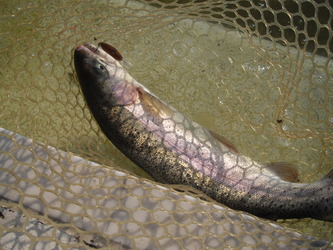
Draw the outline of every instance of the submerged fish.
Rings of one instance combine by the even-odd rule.
[[[264,218],[272,219],[309,217],[333,222],[333,170],[322,179],[313,183],[297,183],[297,171],[294,165],[282,162],[262,165],[249,158],[238,153],[234,146],[224,138],[210,131],[191,120],[171,106],[160,99],[128,74],[118,61],[119,57],[114,57],[102,48],[89,44],[76,47],[74,55],[75,67],[84,96],[93,115],[103,132],[118,149],[158,181],[163,183],[188,185],[200,190],[215,200],[234,209],[245,211]]]

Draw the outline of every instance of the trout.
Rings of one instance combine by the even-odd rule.
[[[333,169],[321,180],[311,183],[298,183],[298,172],[296,166],[289,163],[281,162],[264,165],[257,162],[246,156],[239,154],[235,147],[225,138],[203,127],[190,119],[173,107],[162,100],[133,78],[122,66],[120,62],[122,57],[119,52],[115,53],[105,44],[101,46],[95,46],[91,44],[77,46],[74,53],[74,62],[81,89],[89,109],[105,135],[120,151],[159,182],[169,184],[188,185],[201,191],[213,199],[233,209],[244,211],[260,217],[270,219],[303,218],[308,217],[328,221],[333,221]]]

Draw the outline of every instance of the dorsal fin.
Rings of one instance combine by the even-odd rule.
[[[270,171],[275,174],[283,180],[285,181],[292,182],[299,182],[299,175],[298,166],[294,164],[286,162],[276,162],[265,165],[264,167]]]
[[[239,153],[237,149],[236,148],[233,143],[224,137],[210,130],[209,129],[210,134],[217,140],[227,147],[233,152],[237,154]]]
[[[137,90],[138,90],[140,100],[142,103],[144,107],[150,109],[147,111],[153,113],[156,115],[162,118],[171,118],[173,113],[173,112],[167,105],[157,98],[142,88],[139,87]]]

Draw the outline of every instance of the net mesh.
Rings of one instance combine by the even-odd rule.
[[[332,54],[333,50],[332,31],[333,26],[332,5],[331,1],[277,1],[273,0],[241,1],[168,0],[152,1],[16,1],[0,1],[0,54],[1,70],[0,99],[3,107],[0,116],[0,126],[16,133],[0,130],[0,171],[1,213],[0,242],[5,248],[20,249],[25,246],[40,248],[46,247],[75,248],[104,247],[123,248],[219,248],[227,246],[241,248],[249,245],[255,247],[282,247],[286,246],[325,247],[333,240],[333,223],[307,219],[283,220],[274,223],[231,210],[183,187],[176,188],[179,192],[151,181],[150,177],[124,157],[104,136],[93,119],[85,103],[75,76],[72,59],[74,47],[85,42],[96,43],[103,41],[114,45],[124,56],[124,64],[130,74],[162,98],[199,123],[233,141],[240,152],[262,163],[270,161],[288,161],[300,165],[301,181],[308,182],[320,179],[332,168],[333,152],[332,138],[333,82]],[[25,139],[17,133],[33,139]]]

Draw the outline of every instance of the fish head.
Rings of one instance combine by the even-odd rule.
[[[90,44],[85,44],[77,47],[74,52],[74,62],[75,68],[80,84],[83,93],[86,99],[86,101],[92,105],[100,104],[105,105],[125,105],[134,103],[138,96],[137,90],[133,79],[125,70],[116,58],[111,55],[101,47]]]

